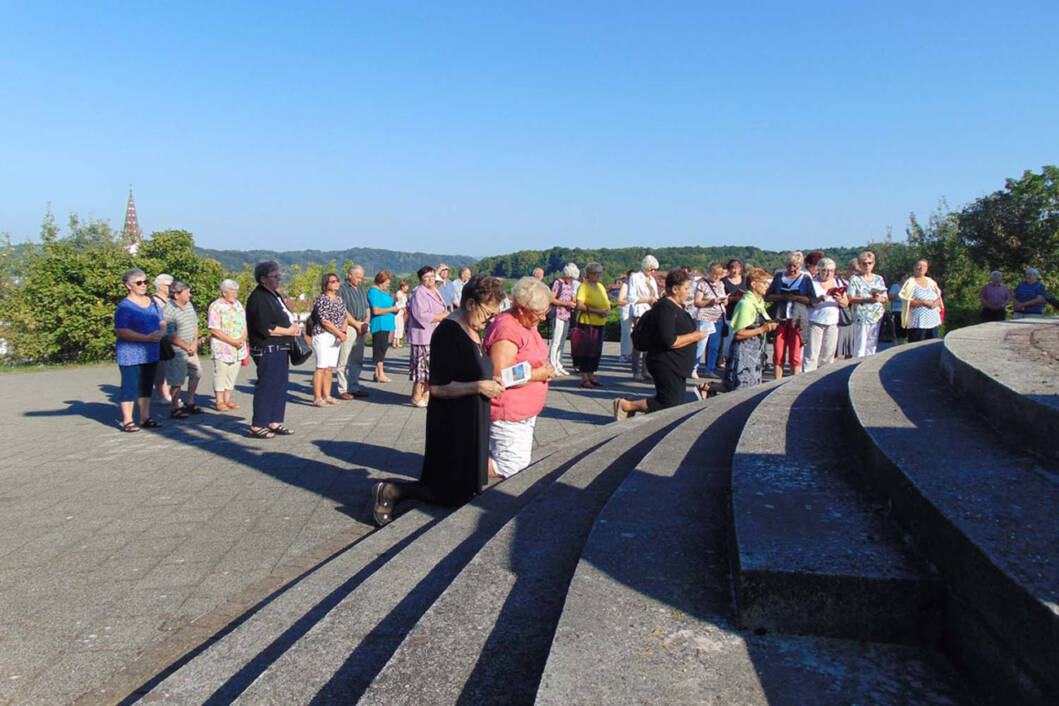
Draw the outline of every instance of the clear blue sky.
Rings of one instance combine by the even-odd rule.
[[[329,249],[362,246],[485,256],[524,248],[744,244],[770,248],[859,244],[884,237],[888,226],[902,239],[910,210],[925,219],[943,197],[955,208],[1003,186],[1004,178],[1059,161],[1058,2],[753,3],[741,10],[726,2],[261,2],[218,3],[4,2],[0,17],[0,228],[18,241],[36,237],[47,202],[62,224],[68,213],[107,218],[119,230],[130,182],[145,231],[179,227],[193,232],[199,245],[218,248]]]

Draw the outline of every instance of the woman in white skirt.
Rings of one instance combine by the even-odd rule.
[[[528,466],[531,458],[534,428],[537,416],[543,408],[550,381],[555,374],[555,369],[549,361],[549,349],[536,328],[544,320],[553,297],[547,286],[533,277],[524,277],[515,284],[511,292],[512,308],[499,314],[489,325],[484,341],[484,346],[493,364],[494,374],[500,378],[503,370],[524,362],[530,367],[529,379],[522,384],[509,387],[500,395],[491,399],[490,448],[489,473],[490,477],[508,477]]]
[[[348,319],[343,301],[338,294],[341,282],[335,273],[327,273],[322,277],[321,284],[322,292],[315,302],[312,315],[312,345],[316,360],[316,367],[313,376],[314,406],[321,407],[340,404],[331,395],[332,374],[337,362],[342,343],[346,338],[346,327]]]

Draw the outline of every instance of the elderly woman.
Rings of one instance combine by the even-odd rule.
[[[620,362],[631,362],[632,345],[631,340],[631,306],[628,301],[628,281],[634,270],[629,270],[621,279],[621,283],[617,298],[617,302],[620,308],[620,323],[621,327],[620,350]]]
[[[366,293],[371,313],[370,328],[372,336],[373,361],[375,365],[373,380],[377,382],[386,383],[391,382],[391,378],[386,375],[384,369],[385,356],[390,344],[396,326],[395,315],[401,309],[389,292],[392,277],[391,273],[384,269],[378,272],[374,278],[374,286]]]
[[[654,273],[659,267],[658,259],[649,254],[644,256],[641,262],[641,270],[632,274],[629,279],[629,285],[627,298],[631,307],[632,329],[634,330],[640,317],[644,315],[659,298],[657,283],[654,277]],[[636,350],[634,345],[631,362],[633,380],[640,381],[644,379],[644,368],[643,351]]]
[[[150,417],[150,402],[159,353],[159,342],[164,335],[166,326],[160,310],[147,294],[147,276],[142,270],[136,268],[125,271],[122,283],[128,295],[119,302],[114,314],[114,330],[116,338],[116,360],[121,375],[121,386],[118,398],[122,419],[120,429],[124,432],[138,432],[141,427],[153,428],[160,427],[161,423]],[[133,415],[134,402],[139,408],[141,422],[139,426],[134,422]]]
[[[403,347],[402,341],[405,337],[407,313],[406,309],[409,295],[409,286],[407,281],[401,281],[394,296],[396,305],[399,309],[395,314],[395,327],[393,345],[394,349]]]
[[[773,344],[773,359],[776,380],[783,377],[785,359],[789,364],[792,376],[802,373],[803,355],[803,347],[807,337],[809,325],[808,309],[811,304],[814,293],[811,277],[803,269],[804,257],[801,252],[795,251],[788,254],[783,272],[774,277],[765,297],[765,302],[776,302],[776,314],[779,324]]]
[[[572,354],[573,362],[580,372],[582,380],[580,386],[584,388],[594,388],[603,385],[595,376],[602,353],[605,323],[611,307],[606,288],[601,284],[602,266],[599,262],[591,262],[585,266],[585,278],[575,295],[577,318],[572,336]]]
[[[1023,318],[1029,316],[1040,316],[1043,312],[1043,308],[1048,298],[1048,294],[1044,285],[1040,280],[1040,271],[1033,267],[1026,269],[1024,281],[1019,283],[1014,291],[1013,318]]]
[[[733,331],[733,340],[729,358],[726,365],[724,380],[725,387],[730,391],[743,387],[753,387],[761,384],[763,380],[762,352],[764,348],[765,334],[778,328],[778,322],[771,320],[765,308],[764,296],[769,287],[770,274],[759,268],[755,268],[746,275],[747,291],[735,308],[730,325]]]
[[[668,273],[665,284],[665,296],[646,314],[642,317],[640,323],[647,331],[641,331],[640,337],[647,333],[652,343],[646,353],[646,365],[654,381],[656,392],[655,398],[637,400],[615,399],[613,405],[615,419],[619,421],[638,412],[648,413],[681,404],[686,398],[685,380],[695,363],[694,357],[697,343],[709,335],[707,331],[698,329],[694,321],[684,308],[684,303],[691,290],[691,282],[687,270],[676,268]],[[707,388],[705,384],[698,389],[702,395]]]
[[[255,363],[257,374],[253,403],[253,412],[249,434],[252,438],[269,439],[279,435],[294,434],[291,429],[283,425],[289,376],[290,354],[293,336],[302,335],[300,323],[284,302],[277,290],[281,279],[279,264],[273,260],[258,262],[253,272],[257,286],[248,298],[246,306],[247,325],[250,354]]]
[[[1006,308],[1013,298],[1012,292],[1002,281],[1003,274],[999,271],[992,271],[990,275],[990,282],[985,285],[979,293],[979,299],[981,303],[980,319],[984,322],[997,321],[1002,321],[1006,319]]]
[[[875,354],[882,320],[886,312],[886,305],[889,301],[887,287],[883,277],[875,273],[876,257],[872,251],[864,251],[858,258],[859,272],[851,276],[847,292],[852,309],[853,321],[851,326],[852,348],[852,357],[865,357]]]
[[[548,361],[548,349],[536,327],[544,320],[551,302],[551,293],[545,284],[532,277],[523,277],[511,290],[512,308],[496,317],[487,330],[484,345],[497,375],[503,370],[524,362],[530,366],[530,375],[527,382],[508,388],[491,402],[490,446],[491,476],[509,477],[529,465],[536,419],[544,405],[549,382],[554,375],[554,368]]]
[[[739,259],[729,259],[725,265],[727,273],[722,280],[728,300],[725,309],[725,322],[728,324],[733,316],[735,307],[747,290],[747,286],[744,276],[744,265]],[[733,339],[730,325],[725,325],[724,337],[722,344],[721,359],[726,360],[729,355],[731,343]]]
[[[849,359],[853,357],[853,344],[852,325],[843,325],[840,319],[838,334],[838,340],[836,358]],[[859,258],[852,258],[847,264],[847,269],[843,277],[836,273],[836,282],[839,287],[847,287],[847,303],[849,295],[848,289],[851,278],[860,273],[860,269]],[[850,320],[852,317],[852,313],[850,313]]]
[[[571,312],[576,309],[576,303],[574,299],[574,282],[580,275],[580,271],[575,263],[567,263],[562,270],[562,276],[553,283],[551,289],[551,303],[555,308],[555,313],[549,351],[549,361],[559,376],[565,376],[569,374],[562,365],[562,358],[563,346],[570,331]]]
[[[155,303],[161,313],[169,302],[170,292],[170,287],[175,278],[171,275],[163,273],[158,275],[154,279],[155,292],[151,297],[151,301]],[[160,398],[167,403],[171,403],[171,397],[168,385],[165,379],[165,371],[164,366],[161,360],[156,367],[154,385]]]
[[[503,393],[503,386],[495,379],[492,361],[483,349],[479,332],[497,315],[504,292],[502,282],[496,278],[477,275],[464,285],[460,307],[437,325],[430,342],[431,360],[429,375],[430,393],[427,411],[425,448],[420,479],[414,482],[379,482],[373,488],[373,518],[380,527],[390,522],[396,507],[401,501],[414,499],[434,504],[459,505],[473,498],[488,481],[490,401]]]
[[[213,384],[217,411],[237,410],[241,408],[239,404],[232,402],[231,398],[240,368],[248,355],[247,343],[247,324],[245,311],[238,299],[240,284],[232,279],[224,279],[220,284],[220,297],[209,304],[207,316],[207,327],[210,334],[210,347],[213,364]]]
[[[916,262],[913,275],[903,286],[899,296],[904,303],[902,324],[906,328],[908,341],[913,342],[935,338],[941,322],[941,310],[944,306],[940,288],[934,280],[927,276],[929,263],[922,259]]]
[[[694,305],[696,309],[695,317],[698,330],[707,332],[707,338],[699,341],[696,347],[695,362],[692,372],[693,379],[699,377],[698,369],[702,362],[703,354],[707,355],[704,374],[720,378],[716,366],[722,343],[726,306],[728,298],[722,281],[727,269],[717,261],[709,265],[707,274],[695,284]]]
[[[845,295],[845,287],[841,286],[835,278],[836,264],[834,260],[824,257],[817,261],[816,266],[817,273],[813,281],[814,291],[814,303],[808,314],[809,322],[807,347],[804,364],[804,372],[812,372],[822,365],[827,365],[834,361],[837,350],[839,323],[841,309],[848,307],[848,299]]]
[[[447,308],[440,294],[435,287],[435,272],[433,267],[425,266],[416,271],[420,285],[413,291],[407,306],[408,320],[407,325],[409,342],[411,347],[409,377],[413,384],[411,403],[417,407],[424,408],[428,406],[429,396],[427,387],[430,377],[431,338],[440,321],[444,320],[448,314]]]
[[[314,406],[319,407],[340,404],[331,395],[333,371],[337,365],[341,347],[347,337],[348,318],[346,307],[339,293],[341,282],[336,273],[326,273],[321,277],[321,295],[315,300],[311,320],[312,345],[316,360],[316,364],[313,376]]]

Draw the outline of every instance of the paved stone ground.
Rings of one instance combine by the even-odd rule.
[[[391,385],[366,384],[372,397],[322,409],[311,406],[311,367],[292,370],[287,422],[297,434],[266,441],[246,438],[250,406],[254,365],[243,370],[233,399],[244,406],[239,412],[206,414],[183,421],[170,420],[164,407],[156,404],[155,415],[165,421],[164,429],[123,435],[117,428],[118,372],[113,365],[1,376],[0,424],[6,429],[0,463],[0,702],[69,702],[129,664],[149,677],[285,583],[371,530],[369,486],[381,477],[418,477],[426,412],[408,405],[407,351],[390,351]],[[617,345],[608,342],[599,376],[608,386],[597,390],[580,390],[574,377],[554,382],[536,431],[537,445],[557,443],[611,420],[612,397],[653,394],[652,386],[631,383],[627,366],[618,364]],[[211,390],[208,372],[202,388]]]

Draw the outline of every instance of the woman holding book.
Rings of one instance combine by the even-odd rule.
[[[840,310],[848,307],[848,299],[845,294],[846,290],[835,278],[836,264],[834,260],[824,257],[817,262],[817,274],[813,281],[815,300],[809,312],[809,321],[808,342],[804,364],[804,372],[815,371],[821,365],[827,365],[834,361],[837,350]]]
[[[778,322],[772,320],[765,309],[764,295],[768,289],[769,274],[760,268],[755,268],[746,274],[747,290],[735,308],[730,325],[733,332],[733,340],[726,366],[724,379],[725,387],[730,391],[743,387],[755,387],[763,382],[762,352],[765,344],[765,334],[778,328]]]
[[[502,280],[478,275],[471,278],[464,286],[460,307],[436,326],[430,341],[429,401],[427,406],[426,435],[421,476],[418,481],[379,482],[372,488],[373,518],[379,526],[389,523],[397,506],[404,500],[418,500],[432,504],[459,505],[473,498],[487,482],[489,449],[490,401],[505,390],[494,377],[493,363],[482,347],[480,332],[497,315],[504,293]]]
[[[886,312],[886,305],[889,301],[887,286],[882,276],[874,273],[877,258],[872,251],[864,251],[858,258],[860,272],[851,276],[847,293],[852,307],[853,319],[851,330],[853,357],[864,357],[875,354],[877,347],[881,322]]]
[[[549,361],[549,350],[537,328],[546,317],[551,301],[551,293],[547,286],[533,277],[524,277],[515,284],[511,292],[512,308],[499,314],[487,328],[484,344],[497,375],[519,364],[525,364],[516,372],[528,372],[528,380],[507,388],[502,394],[491,400],[490,442],[490,477],[510,477],[530,464],[536,418],[543,408],[550,381],[555,376],[555,369]]]

